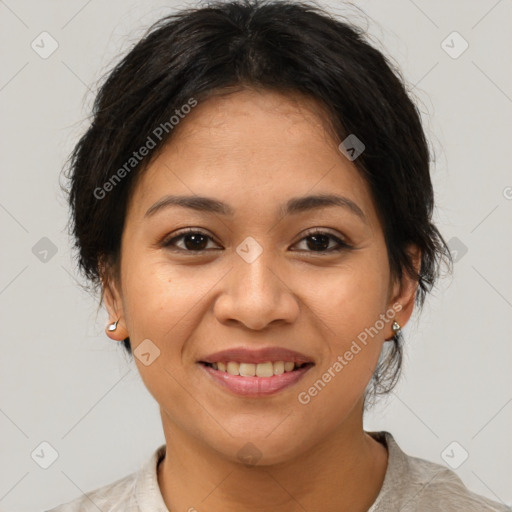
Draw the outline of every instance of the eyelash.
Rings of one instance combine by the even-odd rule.
[[[212,237],[203,231],[195,228],[189,228],[184,231],[178,233],[170,239],[165,239],[161,244],[162,247],[167,248],[172,251],[179,252],[202,254],[212,249],[204,249],[195,251],[179,248],[174,245],[176,241],[182,239],[186,236],[192,234],[199,234],[204,236],[210,240],[214,241]],[[336,253],[353,248],[348,244],[332,234],[324,231],[312,229],[313,230],[307,232],[305,236],[296,243],[299,243],[312,236],[317,235],[326,235],[337,243],[338,247],[334,249],[328,249],[321,251],[315,251],[307,250],[304,252],[308,252],[320,254],[325,254]]]

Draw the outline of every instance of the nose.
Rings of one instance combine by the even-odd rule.
[[[251,330],[262,330],[272,323],[292,323],[297,319],[300,309],[298,300],[293,291],[293,283],[287,281],[278,275],[276,261],[269,250],[265,250],[255,261],[247,262],[235,253],[233,259],[233,267],[224,280],[224,289],[217,297],[214,307],[214,313],[218,321],[224,324],[237,323],[242,325]]]

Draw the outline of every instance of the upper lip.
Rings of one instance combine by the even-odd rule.
[[[238,347],[236,348],[228,349],[214,353],[200,359],[200,362],[212,363],[221,362],[226,362],[251,363],[256,364],[270,361],[272,362],[279,361],[292,362],[300,364],[313,362],[311,358],[301,353],[280,347],[269,347],[257,349],[248,349],[244,347]]]

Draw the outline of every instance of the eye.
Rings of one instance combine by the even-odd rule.
[[[352,247],[339,238],[327,232],[316,230],[314,231],[310,231],[299,243],[306,241],[307,251],[312,252],[337,252],[351,248]],[[330,246],[331,242],[335,243],[334,247]]]
[[[187,230],[173,237],[162,242],[162,246],[173,250],[189,252],[201,252],[207,249],[208,241],[213,241],[212,237],[201,231],[193,228],[188,228]],[[176,242],[183,240],[184,247],[178,247]]]
[[[195,252],[199,253],[203,251],[209,250],[208,245],[209,241],[214,242],[213,238],[209,235],[202,231],[194,228],[190,228],[177,234],[171,238],[164,240],[161,245],[166,248],[180,252]],[[309,232],[305,237],[297,243],[306,242],[306,249],[300,249],[308,252],[321,252],[325,253],[338,252],[352,247],[333,234],[323,231],[315,230]],[[182,242],[182,246],[177,245]],[[334,241],[334,247],[331,245]]]

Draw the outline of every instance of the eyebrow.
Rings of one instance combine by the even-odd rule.
[[[345,208],[357,216],[366,223],[369,223],[363,211],[355,202],[348,198],[343,196],[332,194],[319,194],[300,197],[292,198],[279,208],[279,213],[283,216],[297,214],[316,209],[335,206]],[[146,218],[153,216],[158,212],[170,207],[179,207],[191,209],[202,212],[220,214],[226,216],[234,216],[234,209],[227,204],[212,198],[200,196],[184,196],[166,195],[153,204],[146,212],[144,216]]]

